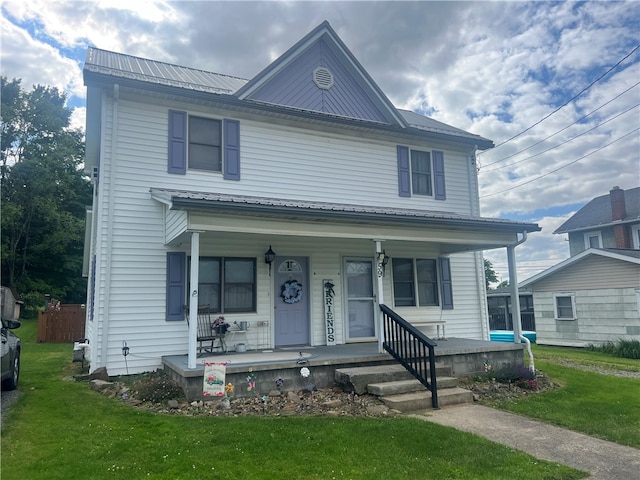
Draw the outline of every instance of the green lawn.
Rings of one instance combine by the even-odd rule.
[[[585,474],[564,466],[554,465],[472,435],[419,420],[404,418],[361,419],[355,418],[307,417],[267,418],[261,417],[222,418],[162,415],[132,408],[92,391],[83,383],[62,381],[70,369],[71,345],[35,344],[35,326],[28,321],[18,332],[23,340],[23,368],[20,389],[24,394],[12,411],[2,432],[2,479],[142,479],[333,479],[512,479],[516,471],[518,479],[565,479],[584,478]]]

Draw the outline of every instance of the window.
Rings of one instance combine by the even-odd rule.
[[[632,239],[632,248],[635,249],[640,249],[640,225],[636,225],[631,227]]]
[[[431,156],[430,152],[411,150],[411,165],[412,193],[415,195],[423,195],[432,196],[433,191],[432,187]]]
[[[435,306],[439,305],[438,291],[437,270],[436,260],[430,259],[412,259],[394,258],[392,262],[393,280],[395,306]]]
[[[559,294],[554,296],[556,319],[561,320],[573,320],[576,318],[575,313],[575,296],[572,294]]]
[[[210,305],[210,311],[214,313],[225,313],[256,312],[256,264],[254,258],[237,258],[201,257],[199,264],[199,283],[198,288],[200,305]]]
[[[215,171],[222,172],[222,162],[221,121],[213,119],[189,116],[188,127],[188,162],[189,168]]]
[[[585,244],[585,249],[592,248],[602,248],[602,242],[601,233],[598,231],[594,232],[588,232],[584,234]]]

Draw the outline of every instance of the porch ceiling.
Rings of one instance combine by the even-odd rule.
[[[188,219],[182,234],[192,231],[219,231],[253,234],[390,240],[440,243],[442,253],[450,253],[497,248],[514,243],[520,233],[540,231],[540,227],[536,224],[499,219],[465,216],[447,212],[305,201],[275,199],[271,198],[160,189],[151,189],[152,198],[168,206],[167,213],[181,211],[188,213]]]

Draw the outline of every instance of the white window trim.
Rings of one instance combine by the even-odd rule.
[[[598,238],[598,247],[596,248],[603,248],[603,244],[601,232],[599,231],[592,231],[588,232],[584,232],[584,239],[585,249],[593,248],[590,245],[589,238],[595,236],[599,237]]]
[[[632,241],[632,245],[634,249],[640,249],[640,225],[634,225],[631,227]]]
[[[568,321],[577,320],[576,306],[575,299],[575,293],[571,292],[563,292],[559,293],[553,293],[554,311],[554,316],[555,320]],[[571,297],[571,303],[573,316],[572,318],[566,317],[558,317],[558,312],[557,297]]]

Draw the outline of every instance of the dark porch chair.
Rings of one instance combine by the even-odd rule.
[[[198,343],[198,356],[200,356],[204,353],[214,353],[214,349],[219,349],[223,352],[227,352],[227,349],[225,339],[225,333],[219,332],[214,329],[211,318],[210,307],[209,305],[198,305],[197,322],[197,335],[196,339]],[[187,323],[189,322],[189,313],[188,308],[186,305],[185,308]]]

